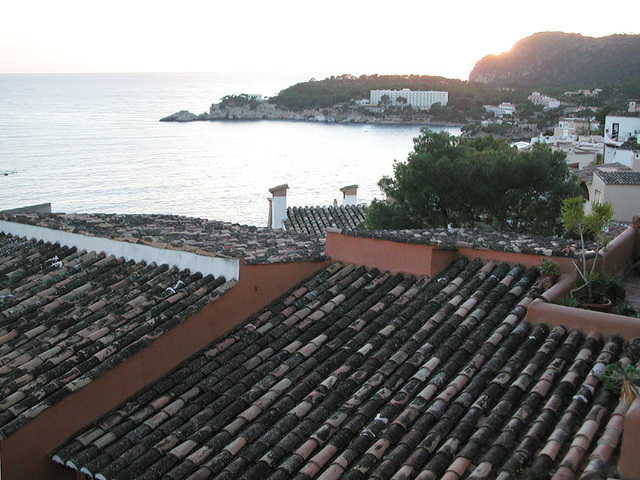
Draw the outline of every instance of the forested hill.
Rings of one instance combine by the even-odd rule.
[[[551,88],[595,88],[610,85],[623,85],[631,83],[637,83],[640,78],[640,35],[615,35],[599,38],[586,37],[581,35],[556,32],[542,32],[518,41],[510,51],[497,56],[489,55],[477,62],[468,79],[472,82],[479,82],[499,87],[530,87],[538,89]]]
[[[468,107],[473,105],[482,109],[483,104],[500,102],[505,100],[503,94],[490,85],[480,85],[470,86],[468,82],[455,79],[434,76],[412,75],[364,75],[357,77],[346,74],[321,80],[312,79],[307,82],[302,82],[287,88],[271,99],[272,102],[290,109],[297,110],[313,108],[327,108],[343,102],[348,102],[354,99],[369,99],[370,90],[381,89],[401,90],[399,89],[449,91],[449,105],[460,108]]]

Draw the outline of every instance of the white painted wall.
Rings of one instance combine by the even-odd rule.
[[[640,117],[614,116],[607,116],[605,122],[605,141],[612,141],[613,128],[614,124],[618,124],[618,138],[613,140],[621,143],[630,139],[629,138],[637,136],[640,132]],[[605,164],[607,160],[605,157]]]
[[[166,264],[183,269],[188,269],[192,272],[199,272],[206,276],[210,274],[216,277],[225,277],[226,281],[239,279],[239,260],[199,255],[190,252],[153,247],[146,245],[112,240],[107,238],[88,236],[36,226],[11,222],[0,220],[0,231],[7,234],[50,242],[77,248],[81,250],[101,252],[118,257],[122,257],[127,260],[144,261],[148,263],[154,262],[159,265]]]
[[[355,195],[349,195],[345,194],[343,198],[342,206],[356,206],[357,204],[357,194]]]
[[[287,204],[286,195],[284,196],[274,196],[271,203],[272,213],[271,217],[272,221],[270,227],[273,229],[283,229],[283,223],[287,218]]]

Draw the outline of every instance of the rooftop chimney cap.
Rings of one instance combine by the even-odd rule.
[[[358,185],[356,184],[352,185],[351,185],[343,187],[340,190],[341,192],[346,193],[349,191],[354,190],[358,188]]]
[[[274,194],[281,192],[285,192],[286,194],[286,190],[290,187],[288,187],[288,184],[282,184],[275,187],[269,189],[269,192],[273,194]]]

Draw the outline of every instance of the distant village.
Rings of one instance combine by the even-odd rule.
[[[614,210],[614,220],[628,221],[640,211],[640,148],[637,143],[640,130],[640,100],[629,100],[627,111],[612,111],[606,116],[604,128],[591,116],[581,116],[579,108],[568,108],[563,111],[573,111],[574,115],[560,116],[556,125],[548,131],[532,137],[527,141],[514,141],[510,144],[520,150],[530,149],[537,143],[547,144],[552,150],[565,152],[568,167],[578,175],[589,210],[591,203],[611,203]],[[415,111],[428,111],[435,103],[446,107],[448,100],[448,92],[403,90],[371,90],[369,99],[358,100],[357,104],[374,112],[381,113],[388,107],[409,108]],[[488,118],[482,121],[482,126],[508,124],[525,131],[529,128],[534,131],[533,126],[525,123],[526,119],[519,118],[515,104],[505,102],[498,105],[484,105]],[[560,109],[562,105],[561,101],[535,91],[527,98],[533,105],[541,107],[543,112]],[[563,96],[572,97],[597,98],[602,89],[567,91]]]
[[[565,108],[564,113],[573,111],[574,115],[560,116],[557,124],[546,132],[531,137],[526,141],[522,140],[510,142],[512,146],[520,150],[530,149],[537,143],[547,144],[552,150],[565,152],[568,167],[578,175],[589,210],[592,203],[612,203],[615,220],[628,221],[640,211],[640,148],[637,143],[640,130],[640,100],[629,100],[627,111],[613,111],[606,115],[604,127],[592,116],[581,116],[578,108]],[[399,90],[371,90],[369,99],[356,100],[355,104],[366,111],[391,118],[390,110],[420,113],[429,111],[436,103],[446,107],[449,98],[448,91],[414,91],[403,89]],[[485,105],[484,109],[488,118],[482,121],[482,126],[507,124],[523,131],[535,131],[535,126],[526,123],[527,119],[518,117],[516,105],[507,102],[496,105]],[[534,91],[527,99],[544,112],[561,109],[561,101]],[[596,98],[603,90],[596,89],[564,92],[565,97]],[[261,96],[250,96],[256,100],[261,100]]]

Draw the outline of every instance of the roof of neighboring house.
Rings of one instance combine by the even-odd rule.
[[[628,150],[633,151],[635,152],[640,151],[640,147],[635,139],[631,140],[629,140],[625,142],[620,146],[619,145],[618,149],[623,150]]]
[[[640,112],[630,112],[627,110],[621,110],[617,111],[608,112],[607,117],[640,117]]]
[[[343,231],[342,234],[360,237],[386,240],[404,243],[431,245],[439,249],[453,249],[464,247],[480,250],[486,250],[519,253],[534,255],[562,257],[575,257],[581,250],[579,239],[569,239],[561,237],[553,237],[535,236],[510,232],[500,232],[493,228],[486,226],[485,227],[439,228],[420,230],[413,230]],[[611,222],[609,235],[613,238],[627,228],[629,224]],[[595,255],[595,244],[591,242],[586,242],[587,256]]]
[[[326,228],[330,227],[349,230],[358,228],[364,225],[365,221],[367,206],[363,205],[348,205],[342,206],[291,207],[287,208],[287,220],[285,220],[285,229],[309,235],[324,236]]]
[[[284,232],[262,227],[248,226],[197,218],[172,215],[114,214],[57,214],[29,214],[1,215],[0,219],[93,236],[134,243],[144,243],[155,247],[177,249],[211,256],[233,258],[244,257],[246,263],[278,263],[309,260],[324,260],[324,243],[316,237],[293,232]]]
[[[0,234],[0,392],[0,439],[4,438],[69,394],[80,389],[153,341],[157,337],[183,321],[233,285],[222,278],[207,277],[163,265],[139,263],[101,254]]]
[[[640,172],[636,171],[609,171],[597,170],[596,175],[607,185],[640,185]]]
[[[444,478],[514,477],[532,471],[605,471],[612,464],[626,405],[617,406],[617,394],[602,388],[597,374],[621,355],[622,340],[617,335],[603,341],[598,334],[529,324],[523,320],[528,304],[536,294],[537,270],[461,259],[432,280],[335,263],[272,304],[73,437],[52,454],[54,460],[98,478],[139,479],[335,479]]]
[[[589,165],[577,171],[578,179],[582,182],[592,182],[594,173],[597,171],[631,171],[631,168],[621,163],[617,162],[612,162],[612,163]]]

